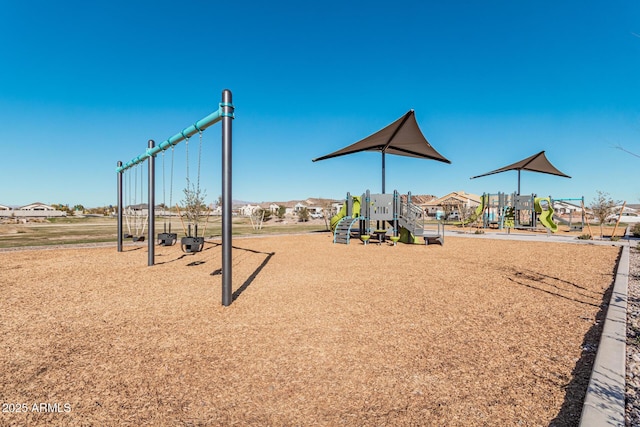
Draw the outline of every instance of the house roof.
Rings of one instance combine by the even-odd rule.
[[[437,198],[435,195],[412,195],[411,197],[412,203],[419,205],[422,205],[427,203]],[[403,202],[407,200],[407,196],[408,195],[404,194],[399,196]]]
[[[458,191],[456,192],[452,192],[446,195],[426,203],[426,205],[434,206],[438,206],[444,204],[451,204],[454,202],[465,203],[470,200],[480,204],[480,196],[473,194],[467,193],[463,191]]]
[[[23,209],[36,206],[41,206],[54,210],[54,208],[50,205],[40,202],[36,202],[21,206],[17,209]]]

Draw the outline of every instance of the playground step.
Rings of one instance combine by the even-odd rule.
[[[343,217],[340,221],[336,226],[334,233],[334,243],[339,243],[348,244],[350,240],[352,227],[358,220],[357,218],[347,217]]]

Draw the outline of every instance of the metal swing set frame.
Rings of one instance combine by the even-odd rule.
[[[150,210],[148,224],[148,266],[153,266],[155,262],[155,160],[156,155],[175,146],[181,142],[217,123],[222,121],[222,285],[222,305],[229,306],[232,301],[232,199],[232,124],[235,109],[232,103],[232,95],[230,90],[226,89],[222,91],[222,100],[217,110],[176,134],[158,145],[152,140],[148,140],[148,147],[143,153],[124,164],[118,160],[116,169],[117,175],[118,221],[118,232],[117,252],[123,252],[123,172],[146,161],[148,162],[148,206]]]

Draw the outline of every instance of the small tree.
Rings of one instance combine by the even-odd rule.
[[[276,217],[281,220],[284,219],[286,212],[286,207],[283,205],[279,205],[277,210],[276,213]]]
[[[608,193],[604,192],[598,190],[596,198],[593,201],[589,206],[589,208],[592,212],[594,217],[598,220],[600,228],[600,237],[603,238],[603,225],[606,220],[614,211],[616,204],[616,202],[612,199]]]
[[[307,208],[305,207],[301,208],[297,213],[299,221],[304,222],[308,221],[309,219],[309,212]]]
[[[332,203],[330,200],[326,200],[322,207],[323,218],[325,223],[325,227],[328,232],[330,229],[330,219],[333,213]]]
[[[457,205],[451,202],[447,201],[446,201],[440,206],[442,206],[444,213],[444,219],[445,221],[449,220],[449,216],[456,210]]]
[[[462,225],[464,233],[465,231],[466,233],[465,228],[467,222],[471,222],[470,219],[471,219],[473,214],[474,214],[474,209],[469,206],[466,204],[460,204],[457,208],[459,215],[459,220],[460,218]]]
[[[253,230],[260,230],[262,227],[265,216],[266,211],[260,208],[257,209],[253,210],[252,211],[250,215],[249,215]]]
[[[204,202],[206,195],[206,191],[196,187],[194,185],[188,186],[183,191],[186,198],[181,202],[184,206],[184,213],[189,223],[196,224],[203,215],[203,213],[206,209],[206,206]]]

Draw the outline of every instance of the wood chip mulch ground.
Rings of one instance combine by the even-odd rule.
[[[2,292],[0,364],[0,425],[121,426],[248,426],[314,425],[555,426],[577,425],[620,248],[606,246],[448,238],[444,245],[334,245],[327,233],[313,235],[234,239],[233,282],[236,299],[230,307],[221,306],[221,275],[210,275],[221,266],[221,245],[207,242],[204,252],[185,256],[178,247],[156,248],[156,267],[147,267],[147,246],[126,246],[123,254],[110,247],[0,252],[0,288]]]

